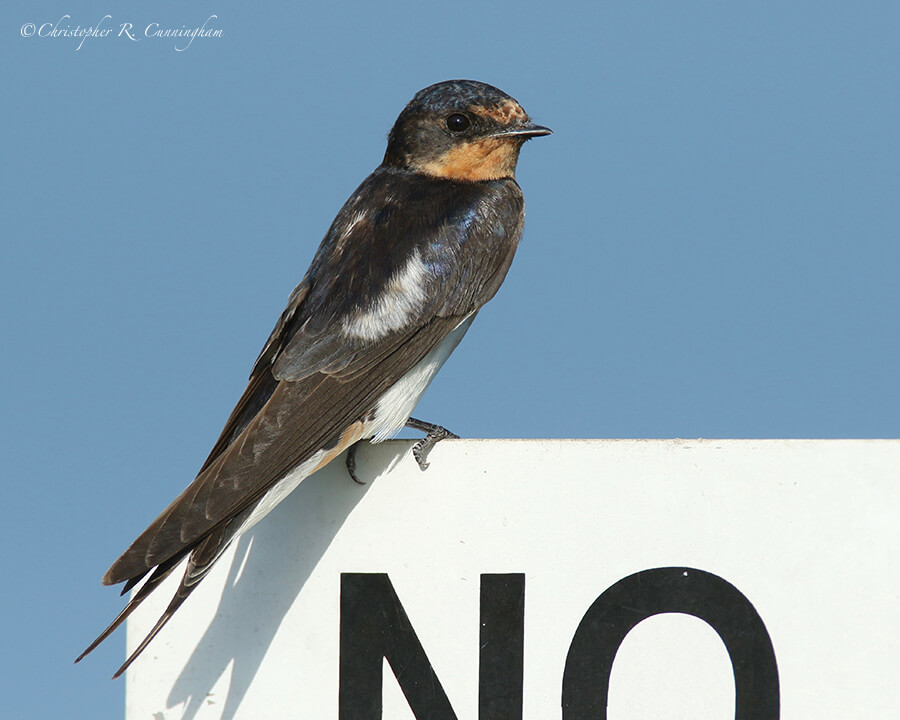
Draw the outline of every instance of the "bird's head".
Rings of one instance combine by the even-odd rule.
[[[400,114],[389,135],[384,165],[405,168],[432,176],[461,181],[480,181],[514,177],[519,152],[523,143],[532,137],[550,134],[550,129],[533,123],[517,101],[497,88],[484,83],[468,80],[452,80],[429,86],[418,93]]]

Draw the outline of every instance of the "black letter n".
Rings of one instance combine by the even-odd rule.
[[[339,720],[375,720],[382,717],[383,659],[387,659],[415,717],[421,720],[456,720],[456,716],[401,603],[387,575],[375,574],[343,573],[341,577]],[[494,720],[519,720],[522,712],[522,668],[524,601],[524,575],[482,575],[481,604],[479,717]]]
[[[439,720],[456,720],[456,716],[389,579],[386,574],[341,573],[339,720],[373,720],[382,717],[383,658],[387,659],[416,718]]]

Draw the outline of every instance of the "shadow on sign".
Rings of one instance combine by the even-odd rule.
[[[289,523],[263,522],[239,540],[215,617],[176,680],[167,699],[168,708],[185,703],[183,720],[193,720],[217,681],[233,661],[233,668],[221,720],[231,720],[254,678],[285,615],[344,522],[371,485],[355,484],[348,475],[341,455],[327,467],[303,481],[272,513],[288,513],[292,519]],[[365,480],[375,479],[388,471],[407,450],[403,444],[379,464],[374,461],[375,453],[360,452],[359,476]]]

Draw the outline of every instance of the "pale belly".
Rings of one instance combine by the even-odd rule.
[[[374,444],[387,439],[403,428],[422,396],[441,367],[462,339],[475,317],[474,313],[466,318],[417,364],[380,398],[376,406],[373,420],[368,422],[363,437],[369,437]]]

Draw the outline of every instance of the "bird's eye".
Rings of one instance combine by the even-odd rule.
[[[469,118],[465,115],[460,113],[456,113],[449,115],[446,119],[446,123],[449,130],[453,132],[460,132],[465,130],[470,126],[471,122]]]

